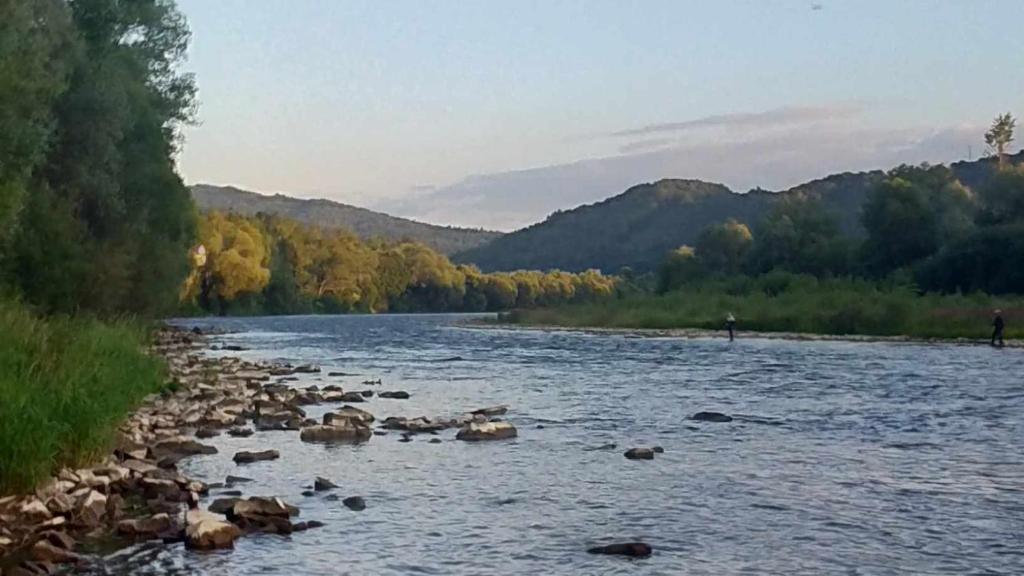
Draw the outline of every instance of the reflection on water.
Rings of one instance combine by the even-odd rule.
[[[378,416],[452,415],[481,406],[508,402],[521,436],[517,440],[479,445],[456,442],[451,430],[435,445],[422,436],[403,444],[393,432],[362,445],[329,447],[300,443],[295,432],[266,432],[247,438],[214,438],[220,454],[194,458],[183,465],[187,473],[212,482],[237,473],[257,480],[243,486],[247,495],[278,495],[302,508],[302,518],[325,521],[326,527],[292,536],[244,537],[233,551],[203,555],[151,544],[125,550],[102,561],[96,573],[123,574],[814,574],[1020,574],[1024,569],[1024,355],[1014,351],[928,345],[811,342],[645,339],[534,331],[477,330],[459,327],[457,316],[349,316],[202,320],[196,323],[237,331],[216,340],[250,348],[241,357],[322,364],[324,374],[302,376],[296,387],[334,382],[358,390],[363,380],[382,378],[382,389],[410,391],[412,400],[372,399],[362,406]],[[586,555],[586,547],[621,539],[641,539],[655,546],[655,556],[637,561]],[[369,508],[357,513],[319,495],[305,498],[301,493],[319,474],[340,484],[337,494],[365,496]],[[239,467],[230,462],[235,450],[279,448],[281,459]],[[653,461],[628,461],[620,455],[627,447],[657,444],[666,450]],[[726,424],[688,422],[686,416],[701,410],[718,410],[738,416]],[[319,417],[326,407],[310,407],[310,416]],[[614,450],[587,450],[613,442]],[[352,375],[327,377],[328,370]]]

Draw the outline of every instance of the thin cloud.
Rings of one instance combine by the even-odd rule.
[[[863,109],[859,106],[848,106],[797,107],[784,107],[761,112],[713,115],[686,121],[654,124],[610,133],[610,137],[634,137],[665,133],[677,133],[701,129],[720,128],[765,128],[806,124],[852,118],[860,114]]]
[[[626,154],[646,151],[663,148],[676,142],[676,138],[656,138],[641,140],[622,145],[618,149],[620,153]]]

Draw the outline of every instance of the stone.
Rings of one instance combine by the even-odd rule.
[[[30,522],[40,522],[49,519],[52,515],[46,505],[37,498],[32,498],[21,506],[19,510],[20,515]]]
[[[69,563],[80,561],[80,556],[68,550],[55,545],[46,539],[35,542],[30,551],[30,555],[34,560],[56,564]]]
[[[223,498],[216,498],[208,507],[208,511],[219,514],[226,514],[233,509],[234,505],[243,499],[239,497],[227,497]]]
[[[167,479],[146,477],[139,482],[139,486],[146,498],[160,498],[168,501],[179,502],[183,500],[182,489],[176,481]]]
[[[270,450],[256,452],[244,451],[239,452],[234,455],[233,460],[236,464],[246,464],[261,461],[265,461],[278,459],[281,456],[277,450],[270,449]]]
[[[499,406],[494,406],[477,409],[470,412],[470,414],[488,416],[497,416],[506,414],[509,408],[507,405],[497,405]]]
[[[650,448],[631,448],[624,453],[624,455],[627,459],[636,460],[640,459],[649,460],[653,460],[655,452]]]
[[[232,548],[235,540],[242,535],[241,529],[237,526],[226,521],[223,516],[199,510],[190,510],[186,516],[185,544],[187,548],[201,550],[223,549]]]
[[[170,516],[166,513],[160,513],[149,517],[136,519],[128,519],[120,521],[117,525],[117,532],[128,537],[143,539],[153,539],[158,537],[162,533],[169,531],[172,526],[172,521]]]
[[[92,489],[86,496],[79,509],[77,517],[79,521],[87,526],[96,526],[100,524],[106,514],[107,502],[106,496]]]
[[[324,491],[333,489],[338,487],[335,483],[325,478],[319,476],[315,478],[314,485],[314,491]]]
[[[197,438],[204,439],[212,438],[220,435],[220,431],[210,428],[200,428],[196,431],[195,435]]]
[[[216,454],[217,450],[215,447],[202,444],[193,440],[187,439],[173,439],[160,442],[154,446],[153,451],[161,458],[167,455],[171,455],[183,457],[188,456],[204,454]]]
[[[410,394],[405,391],[383,391],[378,393],[378,397],[382,398],[397,399],[410,399]]]
[[[664,448],[660,446],[655,446],[652,448],[653,452],[654,452],[659,454],[664,453]]]
[[[326,413],[323,417],[323,425],[333,425],[336,421],[347,420],[357,424],[369,424],[374,422],[375,418],[371,413],[349,405],[344,405],[339,411]]]
[[[253,435],[254,431],[249,428],[238,427],[234,427],[228,430],[228,435],[234,437],[247,437]]]
[[[291,516],[295,516],[299,514],[299,509],[284,502],[279,498],[271,498],[254,496],[246,500],[237,500],[228,513],[228,518],[254,515],[287,517]]]
[[[456,440],[471,441],[480,441],[499,440],[513,438],[517,437],[517,430],[511,423],[505,422],[489,422],[487,423],[471,423],[459,430],[456,436]]]
[[[338,401],[345,402],[358,403],[366,401],[364,397],[361,393],[357,392],[347,392],[342,394],[338,397]]]
[[[632,557],[646,557],[652,555],[652,547],[646,543],[640,542],[627,542],[589,548],[587,552],[593,554],[616,555],[620,555]]]
[[[73,500],[66,494],[62,493],[57,493],[50,498],[46,503],[47,509],[52,513],[62,515],[70,513],[73,510],[74,504]]]
[[[133,459],[123,461],[122,466],[133,472],[143,475],[156,471],[158,468],[155,464],[149,461]]]
[[[350,496],[341,501],[344,505],[351,510],[356,511],[361,511],[365,510],[366,506],[365,500],[359,496]]]
[[[368,427],[361,425],[357,425],[348,420],[344,425],[337,423],[325,426],[322,425],[303,428],[300,433],[300,440],[304,442],[318,442],[323,443],[346,442],[361,442],[367,440],[372,436],[372,432]]]
[[[324,523],[319,521],[313,520],[308,521],[300,522],[293,524],[293,530],[297,532],[300,531],[304,531],[310,529],[319,528],[324,526]]]
[[[691,419],[695,421],[713,422],[722,423],[734,421],[732,417],[722,413],[709,411],[702,411],[691,416]]]
[[[429,443],[434,444],[442,443],[442,440],[439,438],[433,438],[429,440]]]
[[[225,485],[230,487],[236,484],[247,483],[253,482],[253,479],[250,478],[231,475],[227,475],[225,479]]]

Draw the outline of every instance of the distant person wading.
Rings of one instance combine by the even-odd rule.
[[[735,317],[732,313],[728,313],[725,322],[725,326],[728,332],[730,342],[734,341],[734,329],[736,321]]]
[[[993,323],[992,321],[993,331],[991,341],[992,346],[1002,347],[1005,345],[1003,335],[1005,323],[1001,315],[1001,311],[995,309]]]

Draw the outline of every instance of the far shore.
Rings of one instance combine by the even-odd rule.
[[[600,335],[613,335],[640,338],[722,339],[727,341],[728,333],[724,330],[713,330],[697,328],[671,328],[667,329],[567,326],[547,324],[532,324],[497,322],[472,322],[464,325],[476,328],[491,329],[538,330],[553,332],[570,332]],[[929,338],[906,336],[886,336],[847,334],[840,335],[793,332],[764,332],[736,330],[735,340],[754,339],[804,341],[836,341],[841,342],[937,344],[971,346],[991,346],[990,340],[963,337],[955,338]],[[1005,339],[1005,348],[1024,348],[1024,340],[1015,340]]]

